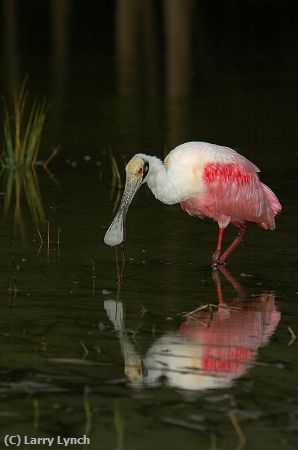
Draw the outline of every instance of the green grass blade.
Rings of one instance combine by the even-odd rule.
[[[15,167],[25,165],[29,167],[33,166],[36,162],[40,149],[40,145],[46,117],[47,107],[46,100],[39,101],[36,97],[31,106],[27,109],[28,92],[26,89],[26,78],[19,91],[15,93],[13,98],[12,115],[9,111],[5,99],[3,99],[4,113],[4,122],[3,126],[4,134],[4,154],[1,159],[2,166],[8,165],[10,167]]]

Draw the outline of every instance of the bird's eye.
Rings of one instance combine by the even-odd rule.
[[[144,164],[143,171],[143,179],[146,177],[149,170],[149,163],[147,160]]]
[[[143,171],[143,167],[139,168],[137,173],[142,173]]]

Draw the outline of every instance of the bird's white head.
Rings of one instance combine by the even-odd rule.
[[[141,185],[145,180],[149,170],[149,162],[139,155],[135,155],[128,163],[126,167],[126,182],[124,191],[119,208],[113,221],[106,233],[104,239],[105,244],[112,246],[116,246],[122,243],[125,238],[125,219],[130,204],[134,196]]]

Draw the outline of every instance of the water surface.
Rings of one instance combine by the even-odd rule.
[[[255,22],[256,41],[248,37],[249,48],[240,29],[226,35],[207,7],[199,14],[185,7],[184,25],[193,17],[212,27],[189,28],[179,23],[183,44],[181,52],[174,52],[170,12],[164,9],[156,24],[156,33],[149,27],[152,40],[140,39],[141,51],[122,40],[121,7],[102,10],[109,20],[97,36],[92,26],[87,34],[73,3],[69,2],[65,14],[68,32],[78,31],[71,40],[60,38],[47,47],[43,40],[34,47],[30,38],[22,44],[22,54],[10,52],[10,65],[1,64],[2,92],[11,92],[14,82],[29,73],[29,88],[47,97],[51,105],[41,157],[48,155],[52,146],[61,143],[61,151],[51,167],[55,180],[38,167],[37,174],[44,217],[36,228],[24,193],[18,208],[13,198],[6,214],[7,178],[3,178],[1,201],[3,213],[0,230],[1,266],[0,282],[1,296],[0,435],[16,432],[36,436],[90,436],[92,448],[115,449],[237,449],[297,449],[297,344],[292,333],[297,333],[297,182],[296,119],[297,90],[295,53],[291,52],[296,38],[284,27],[270,44],[260,32],[259,21]],[[103,236],[112,219],[118,191],[112,188],[111,150],[117,160],[124,182],[124,166],[134,152],[143,152],[163,157],[172,147],[188,140],[203,140],[233,146],[262,168],[262,180],[276,192],[283,206],[274,233],[251,227],[245,241],[230,258],[225,273],[211,273],[210,262],[217,235],[217,224],[188,217],[178,206],[166,206],[156,201],[145,186],[139,191],[130,208],[127,219],[126,262],[122,263],[121,254],[103,244]],[[233,239],[233,229],[226,232],[225,243]],[[221,35],[226,36],[226,45],[217,46]]]

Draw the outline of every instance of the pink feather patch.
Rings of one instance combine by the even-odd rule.
[[[250,183],[255,174],[250,171],[248,171],[241,165],[234,163],[222,164],[224,163],[208,163],[204,169],[203,178],[206,183],[212,183],[216,178],[220,178],[226,181],[232,181],[237,183],[243,185]]]

